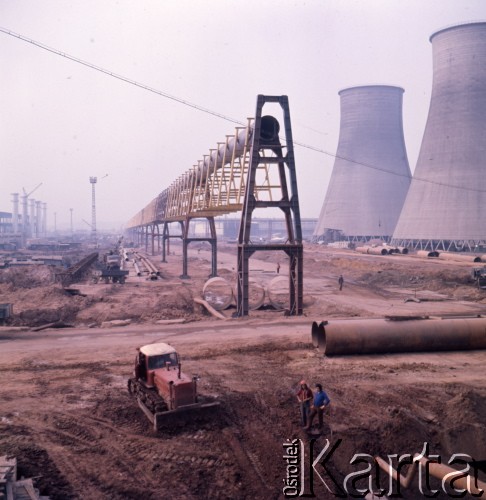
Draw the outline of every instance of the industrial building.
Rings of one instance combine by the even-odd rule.
[[[452,26],[434,33],[430,38],[433,56],[433,80],[430,106],[425,130],[416,168],[406,200],[393,236],[393,244],[419,249],[484,251],[486,243],[486,111],[486,21]]]
[[[0,247],[25,247],[27,238],[38,238],[46,235],[47,231],[46,227],[47,213],[47,204],[28,197],[42,185],[41,183],[29,193],[24,192],[20,197],[20,207],[19,206],[19,193],[12,193],[12,212],[0,212]],[[21,214],[19,209],[21,208]]]
[[[403,130],[402,109],[403,89],[399,87],[380,85],[372,85],[348,88],[340,91],[341,118],[339,139],[335,162],[327,192],[313,237],[314,241],[331,241],[342,240],[355,241],[375,239],[390,240],[396,225],[410,182],[411,175],[406,152]]]

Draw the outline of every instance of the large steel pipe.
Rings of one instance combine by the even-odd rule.
[[[368,252],[368,254],[375,255],[387,255],[392,253],[386,248],[382,247],[381,247],[369,247]]]
[[[481,257],[478,255],[469,255],[454,253],[440,252],[439,255],[439,259],[446,260],[458,261],[473,262],[478,263],[476,262],[481,262]]]
[[[314,346],[319,348],[327,356],[338,355],[384,353],[441,351],[486,349],[486,317],[474,318],[394,320],[376,319],[340,320],[331,322],[312,323],[312,341]]]
[[[428,258],[435,258],[439,257],[439,252],[435,251],[431,251],[421,250],[417,251],[417,257]]]
[[[206,179],[209,172],[220,168],[224,165],[231,162],[233,158],[237,158],[244,154],[245,147],[249,150],[253,133],[253,126],[240,130],[225,143],[221,145],[218,149],[212,150],[211,154],[205,157],[200,167],[196,170],[197,174],[197,181]],[[277,141],[280,128],[278,120],[272,116],[269,115],[261,117],[260,140],[266,143],[273,143]]]
[[[447,465],[438,463],[423,456],[415,454],[413,460],[405,476],[397,472],[390,463],[377,456],[375,457],[375,461],[382,470],[398,482],[405,488],[409,487],[416,473],[416,468],[419,464],[431,475],[441,480],[443,487],[445,483],[450,487],[454,487],[457,493],[462,490],[466,491],[471,495],[475,497],[481,497],[486,488],[486,483],[477,479],[476,475],[469,475],[464,473],[464,471],[459,471]],[[455,497],[462,497],[465,495],[459,494]]]
[[[220,311],[228,308],[233,302],[233,290],[231,284],[226,279],[219,277],[212,277],[203,285],[203,294],[204,300],[212,306],[215,310]]]
[[[248,286],[248,294],[249,310],[256,310],[263,306],[265,302],[265,288],[261,284],[257,282],[253,279],[249,279]],[[237,286],[235,286],[234,292],[234,296],[237,297]]]
[[[366,254],[375,255],[386,255],[394,253],[395,249],[394,248],[390,249],[385,248],[381,246],[379,247],[363,246],[361,247],[357,247],[356,250],[357,252]]]

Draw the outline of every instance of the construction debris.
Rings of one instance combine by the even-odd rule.
[[[32,478],[17,480],[17,459],[14,457],[0,456],[0,500],[49,500],[49,497],[40,495],[39,491],[34,486]]]

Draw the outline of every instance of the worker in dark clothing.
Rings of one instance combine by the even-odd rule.
[[[326,393],[322,388],[322,384],[316,384],[316,388],[317,390],[314,395],[313,403],[310,410],[308,423],[305,429],[309,431],[312,426],[313,421],[316,415],[318,415],[319,423],[319,429],[322,428],[323,422],[323,412],[326,407],[330,404],[330,399]]]
[[[341,292],[343,287],[344,281],[344,279],[342,275],[340,275],[338,279],[339,289]]]
[[[299,389],[296,395],[300,406],[301,422],[302,427],[306,427],[310,410],[311,404],[312,399],[313,401],[313,392],[308,386],[305,380],[302,380],[300,383]]]

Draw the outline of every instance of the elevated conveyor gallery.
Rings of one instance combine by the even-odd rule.
[[[248,315],[248,260],[255,251],[284,251],[289,257],[289,314],[302,314],[303,276],[303,253],[301,224],[289,108],[287,96],[268,96],[258,95],[255,117],[249,119],[246,126],[236,127],[235,131],[214,148],[127,222],[126,229],[134,240],[147,247],[150,238],[153,254],[155,241],[162,242],[162,261],[166,262],[166,250],[169,239],[175,237],[182,239],[183,251],[183,267],[182,278],[188,278],[188,266],[187,249],[190,242],[197,241],[207,241],[211,244],[212,254],[211,276],[217,276],[217,242],[214,218],[221,215],[242,211],[238,244],[238,284],[237,315]],[[253,211],[262,208],[278,208],[284,213],[287,234],[282,243],[254,244],[251,239],[251,223]],[[210,237],[189,237],[189,227],[191,220],[202,217],[209,221]],[[281,128],[277,117],[262,114],[263,106],[268,103],[280,104],[283,119],[284,145],[282,145],[280,136]],[[170,235],[170,223],[180,224],[181,233],[176,235]]]

